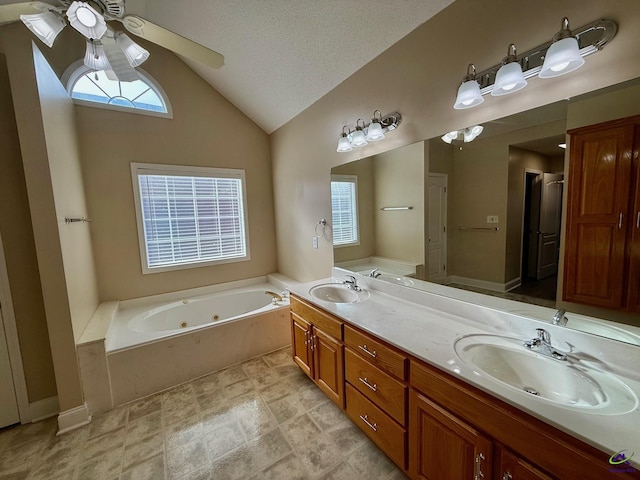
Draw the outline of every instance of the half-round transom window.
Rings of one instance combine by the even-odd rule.
[[[159,85],[149,75],[137,68],[139,79],[132,82],[122,82],[115,79],[110,79],[106,71],[95,71],[83,65],[73,64],[65,73],[67,80],[67,90],[72,98],[78,103],[86,105],[120,110],[133,111],[138,113],[171,117],[171,109],[167,98]]]

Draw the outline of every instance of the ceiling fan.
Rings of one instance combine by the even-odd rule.
[[[128,32],[198,62],[213,68],[220,68],[224,63],[223,55],[138,16],[126,13],[125,0],[94,0],[82,1],[58,0],[57,5],[38,1],[32,1],[0,5],[0,25],[20,20],[47,46],[52,47],[56,37],[68,22],[74,28],[86,38],[87,44],[84,60],[85,65],[95,70],[105,70],[109,78],[124,81],[134,81],[139,77],[134,69],[149,58],[149,52],[131,40],[124,32],[111,28],[107,22],[119,21]]]

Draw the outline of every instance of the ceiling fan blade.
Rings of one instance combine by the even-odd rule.
[[[135,15],[125,15],[122,19],[123,26],[131,33],[186,57],[213,68],[219,68],[224,65],[224,58],[221,54],[157,25]]]
[[[19,3],[0,5],[0,24],[8,23],[20,20],[20,15],[28,15],[42,12],[47,10],[48,5],[42,2],[23,2]]]

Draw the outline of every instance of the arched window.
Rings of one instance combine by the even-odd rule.
[[[166,117],[172,117],[170,104],[161,87],[147,74],[139,68],[137,68],[139,79],[132,82],[122,82],[110,79],[105,71],[94,71],[79,61],[69,66],[62,79],[66,79],[67,90],[76,103],[84,105]]]

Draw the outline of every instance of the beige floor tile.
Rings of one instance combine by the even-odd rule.
[[[240,381],[245,380],[249,380],[241,365],[236,365],[223,370],[217,373],[217,376],[221,386],[227,386]]]
[[[247,445],[245,445],[224,456],[212,461],[211,471],[211,478],[218,480],[227,480],[246,479],[258,471],[255,461]]]
[[[164,477],[164,462],[163,455],[161,454],[144,461],[123,472],[120,480],[162,480]]]
[[[306,412],[306,410],[295,393],[293,393],[268,404],[269,408],[278,422],[283,423]]]
[[[253,476],[250,480],[305,480],[309,478],[301,463],[295,455],[296,454],[290,454]]]
[[[93,418],[93,419],[90,425],[89,433],[89,437],[92,438],[99,436],[122,427],[126,424],[128,417],[128,406],[123,406],[101,414]]]
[[[181,477],[187,474],[208,466],[209,462],[206,444],[201,438],[194,441],[173,449],[167,449],[166,455],[168,478],[173,480]]]
[[[158,410],[145,416],[138,417],[132,421],[129,421],[126,427],[126,443],[129,444],[135,443],[144,438],[148,438],[152,434],[161,432],[162,428],[162,424],[161,411]]]
[[[207,450],[210,460],[214,460],[232,451],[246,443],[245,438],[237,422],[232,422],[221,425],[217,428],[208,432],[208,433],[203,436],[207,446]]]
[[[204,430],[202,423],[199,416],[195,417],[191,417],[182,423],[169,426],[165,429],[165,441],[166,447],[172,449],[184,445],[202,437]]]
[[[138,418],[146,416],[152,413],[160,411],[162,404],[162,394],[156,394],[151,396],[143,398],[130,404],[129,405],[129,422]]]
[[[138,464],[158,455],[162,455],[164,451],[164,444],[162,436],[158,435],[152,435],[136,443],[128,444],[124,449],[124,456],[122,464],[122,469],[127,470]]]
[[[320,428],[322,431],[336,426],[345,421],[345,415],[339,407],[331,401],[328,400],[323,403],[309,410],[309,415]]]
[[[104,453],[80,465],[78,469],[76,480],[91,480],[102,479],[106,480],[119,478],[121,470],[122,460],[122,448],[117,448]]]
[[[248,443],[248,449],[258,469],[262,470],[292,452],[291,447],[280,430],[276,429]]]

